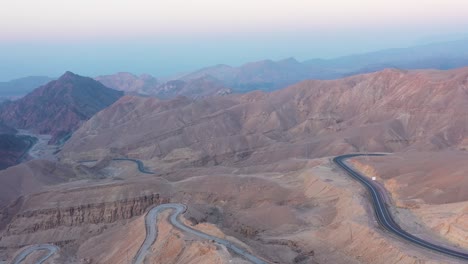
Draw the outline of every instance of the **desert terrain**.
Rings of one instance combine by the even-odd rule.
[[[399,225],[414,235],[467,252],[467,183],[464,170],[467,121],[466,115],[468,68],[450,71],[413,71],[389,70],[330,81],[306,81],[272,93],[256,92],[195,99],[184,97],[167,100],[129,95],[124,96],[83,123],[56,155],[57,160],[34,160],[0,171],[1,187],[0,261],[9,261],[29,245],[49,243],[61,248],[49,261],[51,263],[130,263],[145,239],[145,214],[156,205],[180,202],[188,207],[180,220],[190,227],[235,243],[268,263],[463,263],[463,261],[426,250],[391,235],[376,222],[368,192],[332,162],[333,156],[358,152],[393,152],[385,157],[355,158],[349,164],[370,177],[375,177],[388,196],[388,203]],[[220,244],[184,232],[171,225],[166,210],[157,220],[159,234],[144,263],[249,263],[245,259]],[[141,172],[136,163],[115,158],[140,159],[151,174]],[[41,256],[31,254],[26,261],[33,261]]]

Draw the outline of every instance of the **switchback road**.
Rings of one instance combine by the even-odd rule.
[[[27,257],[28,256],[36,251],[46,251],[47,253],[42,257],[34,262],[36,264],[41,264],[43,263],[60,249],[57,246],[49,244],[42,244],[40,245],[33,245],[26,248],[22,251],[15,257],[11,263],[12,264],[19,264],[24,261]]]
[[[379,191],[379,189],[372,180],[356,171],[346,164],[345,160],[351,158],[359,156],[383,156],[386,154],[348,154],[340,156],[334,158],[333,161],[351,176],[365,186],[371,195],[374,209],[379,224],[388,231],[407,241],[424,248],[440,253],[468,261],[468,253],[454,250],[438,245],[432,243],[415,236],[400,228],[400,227],[394,220],[391,215],[382,195]]]
[[[165,210],[172,209],[173,211],[169,219],[171,224],[182,231],[192,234],[204,239],[213,241],[217,243],[225,246],[244,258],[255,264],[266,264],[266,262],[248,252],[248,251],[236,245],[232,242],[218,238],[194,229],[186,225],[179,221],[179,216],[186,211],[186,205],[175,203],[163,204],[155,207],[148,212],[145,219],[146,231],[146,238],[133,260],[134,264],[142,264],[146,254],[156,240],[157,236],[157,228],[156,224],[158,215]]]

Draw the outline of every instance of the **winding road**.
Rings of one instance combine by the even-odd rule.
[[[166,210],[173,210],[173,211],[169,219],[170,223],[177,228],[183,231],[197,236],[203,239],[209,240],[225,246],[234,252],[246,259],[255,264],[268,264],[266,262],[248,252],[248,251],[236,245],[232,242],[210,235],[194,229],[186,225],[179,221],[179,216],[186,211],[186,206],[178,203],[170,203],[168,204],[162,204],[151,209],[147,214],[145,218],[146,236],[144,242],[140,247],[132,262],[134,264],[142,264],[146,255],[156,240],[158,232],[157,227],[157,220],[160,213]],[[49,244],[43,244],[41,245],[33,245],[20,252],[13,260],[10,264],[20,264],[31,254],[36,251],[41,251],[45,250],[49,252],[38,260],[36,260],[35,264],[42,264],[60,249],[57,246]]]
[[[144,163],[140,160],[136,159],[124,158],[114,158],[113,161],[129,161],[133,162],[137,164],[137,168],[139,171],[140,172],[146,174],[154,174],[154,172],[150,171],[149,171],[145,168]],[[99,160],[81,160],[83,161],[79,161],[79,163],[92,162],[96,162]]]
[[[28,247],[22,251],[12,260],[11,264],[19,264],[24,261],[27,257],[28,256],[36,251],[47,251],[47,254],[46,254],[35,262],[35,264],[41,264],[43,263],[60,249],[57,246],[49,244],[41,244],[39,245],[33,245]]]
[[[251,254],[246,250],[236,245],[232,242],[210,235],[194,229],[186,225],[179,221],[179,216],[186,211],[186,206],[182,204],[174,203],[164,204],[155,207],[148,212],[145,219],[146,231],[146,236],[145,240],[141,246],[133,260],[133,264],[141,264],[152,245],[156,241],[157,235],[157,228],[156,224],[158,215],[165,210],[172,209],[173,211],[169,219],[171,224],[182,231],[192,234],[204,239],[210,240],[225,246],[244,258],[255,264],[265,264],[268,263]]]
[[[356,171],[345,163],[347,159],[360,156],[383,156],[387,154],[348,154],[336,157],[332,160],[353,178],[365,186],[371,196],[374,209],[377,220],[382,227],[388,231],[401,238],[418,246],[440,253],[460,259],[468,261],[468,253],[458,251],[431,243],[413,235],[402,229],[394,220],[391,215],[382,193],[372,180]],[[147,214],[145,218],[146,236],[144,241],[133,259],[133,264],[141,264],[151,247],[157,239],[158,232],[156,223],[159,215],[162,211],[169,210],[173,210],[169,220],[172,225],[180,230],[194,235],[204,239],[213,241],[226,247],[252,263],[257,264],[266,264],[267,262],[253,255],[246,250],[229,241],[210,235],[194,229],[186,225],[179,221],[179,216],[186,211],[186,206],[182,204],[174,203],[158,205],[151,209]],[[13,260],[10,264],[19,264],[25,260],[29,255],[36,251],[48,251],[48,253],[34,263],[37,264],[42,264],[60,249],[56,245],[42,244],[40,245],[33,245],[24,249]],[[131,161],[136,163],[140,172],[148,174],[154,173],[146,170],[142,161],[134,159],[122,158],[116,158],[115,161]],[[98,160],[79,161],[82,162],[94,162]]]
[[[368,177],[364,176],[346,164],[345,160],[355,157],[362,156],[383,156],[387,154],[350,154],[339,156],[334,158],[333,161],[351,176],[365,186],[371,195],[374,209],[379,224],[388,231],[407,241],[424,248],[450,256],[465,260],[468,260],[468,253],[453,250],[424,240],[411,234],[404,230],[394,221],[384,200],[383,195],[379,192],[379,188]]]

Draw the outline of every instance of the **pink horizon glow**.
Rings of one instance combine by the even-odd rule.
[[[316,1],[241,0],[200,0],[196,1],[176,0],[158,0],[154,1],[140,0],[131,1],[117,0],[89,0],[75,1],[53,0],[18,0],[5,3],[0,11],[0,40],[8,41],[49,39],[112,38],[130,38],[142,36],[159,36],[193,34],[214,34],[226,32],[237,33],[273,32],[278,31],[339,31],[408,30],[453,29],[468,25],[468,2],[457,0],[379,0],[344,1],[340,0]]]

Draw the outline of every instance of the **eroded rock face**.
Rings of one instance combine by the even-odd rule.
[[[5,235],[13,235],[24,234],[56,228],[62,226],[68,226],[70,227],[82,225],[112,223],[119,220],[128,219],[137,216],[142,215],[148,207],[161,204],[169,200],[160,198],[159,193],[135,198],[104,203],[79,205],[73,207],[44,209],[21,212],[15,216],[10,224],[7,228]]]

